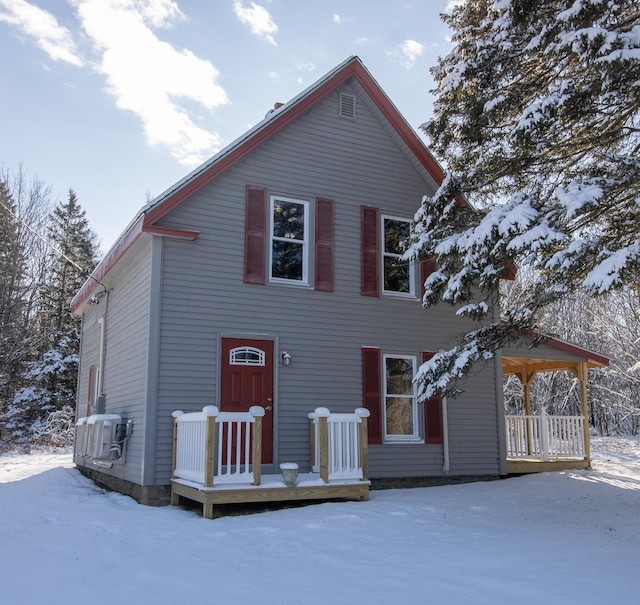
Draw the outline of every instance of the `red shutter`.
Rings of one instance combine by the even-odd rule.
[[[315,289],[322,291],[333,292],[334,288],[334,204],[333,200],[322,198],[316,198],[315,244]]]
[[[246,195],[245,234],[244,279],[245,283],[265,284],[266,231],[267,219],[266,189],[262,188],[246,186]]]
[[[442,414],[442,403],[440,395],[436,395],[424,403],[425,441],[426,444],[443,444]],[[431,359],[436,354],[433,352],[422,352],[422,359],[423,363]]]
[[[378,234],[379,225],[378,216],[378,209],[373,207],[365,206],[361,206],[361,294],[367,296],[379,296],[379,279],[380,267],[379,269]]]
[[[421,299],[424,297],[425,289],[424,285],[426,280],[431,274],[437,270],[437,266],[434,257],[430,257],[420,263],[421,294]]]
[[[368,422],[368,440],[370,444],[382,444],[382,403],[381,380],[381,357],[379,348],[363,347],[362,352],[363,397],[363,407],[369,410],[370,414]]]

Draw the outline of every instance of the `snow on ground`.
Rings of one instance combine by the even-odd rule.
[[[594,439],[593,471],[558,472],[462,485],[372,492],[370,502],[327,503],[297,508],[207,520],[193,512],[174,507],[149,508],[119,494],[104,492],[74,469],[69,453],[0,456],[0,600],[7,604],[63,604],[198,603],[282,605],[295,604],[392,603],[401,605],[424,602],[455,605],[640,603],[640,440],[636,438]]]

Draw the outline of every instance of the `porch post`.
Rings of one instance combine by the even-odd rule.
[[[313,417],[313,413],[310,413],[308,416],[310,420],[310,468],[313,472],[314,465],[315,467],[318,462],[315,458],[316,458],[316,436],[315,423]]]
[[[359,408],[354,411],[360,417],[359,434],[359,447],[360,465],[362,469],[363,476],[363,480],[368,480],[368,418],[370,415],[370,411],[364,408]]]
[[[252,428],[252,455],[253,485],[257,486],[261,485],[261,466],[262,444],[262,418],[265,414],[265,410],[260,406],[252,406],[249,411],[254,416],[254,420]]]
[[[215,442],[215,429],[216,419],[218,412],[218,408],[214,406],[207,406],[202,410],[206,416],[206,435],[205,448],[204,487],[212,487],[214,480],[214,464]]]
[[[523,385],[524,393],[524,401],[525,419],[527,438],[527,454],[531,455],[533,450],[531,445],[532,439],[532,435],[531,418],[530,420],[531,412],[530,389],[530,384],[535,375],[535,372],[529,373],[527,367],[526,362],[524,365],[522,374],[518,375]]]
[[[542,405],[540,413],[540,425],[539,429],[540,435],[540,447],[543,461],[548,463],[549,459],[549,422],[547,416],[546,407]]]
[[[319,462],[319,469],[320,477],[325,483],[329,483],[329,471],[328,467],[329,463],[329,457],[328,418],[330,414],[329,410],[326,408],[316,408],[315,413],[318,419]]]
[[[588,370],[588,366],[586,362],[581,362],[576,372],[581,384],[581,414],[583,417],[583,438],[584,442],[585,458],[588,468],[591,467],[590,444],[589,422],[588,409],[587,388]]]
[[[172,459],[171,474],[172,478],[175,478],[176,461],[177,453],[178,427],[178,418],[184,414],[180,409],[171,413],[174,420],[173,427],[173,438]]]

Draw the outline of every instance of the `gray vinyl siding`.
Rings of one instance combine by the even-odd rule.
[[[79,373],[76,403],[76,419],[86,417],[89,386],[89,381],[90,367],[93,365],[98,366],[100,354],[100,325],[98,322],[99,318],[104,314],[104,310],[97,307],[89,307],[87,312],[83,315],[81,333],[81,344]]]
[[[104,472],[142,485],[142,454],[144,430],[145,410],[147,399],[147,361],[149,341],[149,321],[151,250],[151,238],[145,235],[120,263],[117,273],[109,274],[105,280],[109,290],[108,298],[103,299],[99,305],[88,308],[84,319],[85,325],[90,324],[83,332],[82,371],[79,401],[81,407],[86,398],[89,365],[99,363],[100,329],[96,319],[106,311],[106,350],[104,376],[104,391],[106,395],[106,413],[118,414],[125,420],[133,420],[133,434],[127,445],[126,464],[114,464],[111,469],[99,469]]]
[[[389,136],[389,126],[362,101],[360,90],[347,83],[340,89],[358,96],[357,121],[339,119],[337,90],[163,219],[163,226],[197,230],[201,235],[195,242],[164,240],[159,363],[156,482],[166,484],[170,478],[172,410],[194,411],[218,402],[217,354],[219,339],[228,334],[263,334],[276,340],[276,362],[285,349],[294,358],[288,368],[277,363],[274,410],[277,446],[274,462],[296,461],[305,469],[309,462],[309,412],[321,405],[336,411],[350,411],[362,405],[361,347],[380,347],[381,352],[419,355],[424,350],[440,350],[468,327],[448,306],[425,312],[417,299],[363,297],[360,293],[360,205],[373,205],[383,212],[411,219],[424,195],[434,191],[433,180],[409,158],[403,143]],[[265,186],[270,193],[311,200],[318,195],[335,200],[334,293],[281,284],[253,285],[243,283],[245,185]],[[494,368],[492,364],[469,380],[466,394],[450,404],[451,475],[499,474],[499,452]],[[388,444],[370,447],[370,475],[376,477],[442,475],[443,446],[418,444]],[[313,280],[313,256],[311,252],[311,284]]]

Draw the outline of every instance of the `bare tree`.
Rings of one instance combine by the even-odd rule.
[[[541,317],[541,329],[545,333],[609,357],[611,366],[590,372],[588,387],[589,393],[589,421],[592,428],[602,434],[627,434],[636,435],[640,433],[640,365],[637,361],[640,357],[640,292],[633,287],[594,298],[581,289],[549,306]],[[544,404],[549,412],[573,415],[580,413],[580,393],[578,380],[570,371],[537,374],[531,386],[532,401]],[[516,307],[521,301],[521,297],[538,277],[526,269],[519,272],[516,280],[502,285],[502,306],[506,309]],[[508,412],[522,413],[522,385],[514,376],[505,380],[505,405]]]
[[[35,177],[31,176],[20,167],[16,171],[0,170],[0,364],[0,413],[6,406],[7,402],[21,384],[23,367],[36,350],[36,331],[39,287],[42,281],[47,261],[46,245],[37,234],[45,231],[51,207],[51,190]]]

